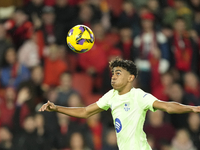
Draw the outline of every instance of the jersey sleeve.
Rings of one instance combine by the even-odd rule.
[[[96,102],[98,106],[102,109],[107,110],[110,108],[109,100],[112,98],[113,94],[113,90],[108,91],[106,94],[105,94]]]
[[[139,98],[138,102],[141,108],[145,110],[150,110],[154,112],[157,110],[153,108],[153,103],[157,100],[159,100],[151,94],[149,93],[143,92],[145,91],[140,90],[139,94],[138,92],[140,98]]]

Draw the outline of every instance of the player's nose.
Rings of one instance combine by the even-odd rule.
[[[112,75],[112,78],[110,79],[115,80],[116,79],[116,75]]]

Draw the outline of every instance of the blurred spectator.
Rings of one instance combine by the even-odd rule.
[[[9,88],[6,88],[4,97],[0,104],[0,121],[2,125],[6,125],[7,126],[11,129],[13,126],[13,120],[12,120],[15,110],[15,106],[16,94],[15,90],[11,87],[7,87]]]
[[[102,150],[118,150],[117,141],[116,134],[114,129],[109,129],[106,133],[105,142],[104,140],[105,144],[104,142]]]
[[[43,115],[38,113],[38,114],[35,115],[34,118],[36,126],[37,131],[37,135],[42,136],[40,137],[44,136],[45,132],[45,127],[44,129],[45,124]]]
[[[136,57],[136,58],[135,62],[138,68],[139,72],[139,83],[142,89],[146,91],[150,91],[150,87],[151,88],[155,86],[159,83],[159,79],[160,73],[162,73],[166,72],[169,66],[169,60],[168,62],[169,56],[169,51],[166,37],[160,32],[156,32],[154,28],[154,20],[155,18],[153,14],[149,13],[145,13],[141,15],[142,33],[134,38],[134,48],[135,46],[134,53]]]
[[[71,93],[69,97],[67,102],[67,106],[72,107],[83,107],[84,105],[82,100],[79,94],[75,93]]]
[[[192,140],[194,144],[197,149],[200,149],[200,137],[199,139],[200,131],[200,118],[199,114],[192,113],[190,114],[189,115],[187,122],[188,120],[188,128],[187,128],[189,132],[191,140]]]
[[[95,36],[96,34],[96,41],[93,46],[91,50],[89,52],[79,55],[79,64],[82,70],[93,76],[94,75],[98,75],[100,76],[105,68],[107,64],[106,49],[102,46],[106,46],[104,42],[104,45],[103,45],[99,44],[102,43],[103,44],[104,38],[104,32],[105,32],[101,24],[99,23],[95,23],[97,24],[93,25],[93,31]],[[100,62],[102,63],[99,63]]]
[[[198,0],[187,0],[189,1],[189,5],[193,11],[194,9],[195,13],[196,11],[200,11],[200,1]]]
[[[172,63],[175,68],[181,73],[187,72],[188,71],[192,71],[196,73],[197,73],[198,55],[198,46],[196,42],[191,38],[188,30],[186,30],[186,23],[183,18],[179,17],[178,19],[177,17],[174,23],[174,31],[173,36],[170,41],[171,48],[173,52],[173,61]]]
[[[42,10],[44,6],[44,0],[31,0],[24,6],[24,10],[28,15],[30,20],[32,21],[33,19],[32,20],[33,15],[37,15],[37,17],[41,18],[42,12]]]
[[[53,148],[57,148],[58,147],[58,143],[55,141],[57,141],[56,137],[57,139],[57,135],[59,132],[59,126],[57,114],[56,112],[48,113],[50,112],[45,112],[41,114],[44,116],[45,128],[47,134],[46,137],[47,135],[47,140],[49,147],[53,149]],[[49,90],[44,93],[46,101],[49,100],[50,102],[54,102],[54,104],[57,98],[57,92],[56,88],[50,88]]]
[[[173,150],[172,147],[171,143],[167,142],[163,142],[162,141],[160,150]]]
[[[56,104],[63,106],[68,106],[69,97],[73,94],[77,95],[78,94],[77,91],[75,91],[72,87],[72,74],[68,72],[65,72],[61,74],[60,79],[60,85],[58,87],[58,97],[56,101]],[[76,105],[75,107],[77,107]]]
[[[11,46],[11,43],[6,36],[6,30],[3,24],[4,23],[0,23],[0,46],[1,44],[0,49],[0,66],[1,68],[4,64],[3,65],[4,61],[3,63],[4,59],[4,54],[7,49],[7,48]]]
[[[38,143],[44,143],[41,145],[41,149],[44,150],[49,150],[51,147],[48,140],[48,136],[49,136],[45,128],[45,123],[44,116],[40,113],[36,113],[34,117],[36,130],[38,138]]]
[[[79,95],[76,93],[72,93],[68,98],[66,105],[69,107],[83,107],[84,105],[82,100],[80,96],[81,95]],[[82,118],[70,117],[70,122],[75,125],[80,125],[79,127],[79,129],[81,125],[85,125],[86,120]]]
[[[34,33],[31,38],[32,39],[28,40],[22,44],[23,45],[19,48],[18,53],[18,59],[20,63],[29,68],[33,67],[40,64],[39,47],[37,44],[37,40],[36,33]]]
[[[131,28],[129,27],[124,27],[120,28],[119,35],[120,33],[120,40],[117,45],[116,47],[118,47],[122,52],[124,60],[125,59],[134,60],[135,58],[134,54],[132,53],[134,52],[133,49],[133,37],[132,37],[133,35],[132,34],[133,32]]]
[[[44,91],[42,86],[43,80],[43,68],[39,65],[37,66],[36,66],[32,68],[31,69],[31,75],[30,79],[23,82],[21,82],[20,87],[26,86],[31,90],[32,96],[30,105],[32,105],[32,107],[34,110],[37,105],[38,104],[45,101],[44,95]]]
[[[16,49],[17,50],[26,40],[31,38],[33,33],[33,26],[31,22],[29,20],[28,22],[28,17],[26,13],[25,13],[23,9],[16,9],[14,13],[13,14],[13,18],[5,22],[5,27],[7,30],[11,38]]]
[[[164,122],[164,112],[158,110],[155,112],[149,112],[148,117],[148,121],[149,121],[147,125],[145,126],[144,130],[147,135],[147,136],[151,136],[154,139],[155,143],[155,147],[156,149],[160,149],[160,143],[165,142],[171,142],[171,141],[175,134],[175,130],[171,124],[166,122]]]
[[[148,6],[148,5],[145,4],[143,5],[140,7],[139,6],[138,13],[141,20],[141,17],[145,14],[151,13],[151,11]],[[141,28],[141,23],[140,26]]]
[[[117,27],[121,28],[125,26],[129,26],[133,31],[130,31],[130,35],[135,34],[133,35],[137,35],[139,30],[139,23],[140,19],[137,13],[136,9],[133,4],[132,2],[128,1],[124,1],[122,7],[123,10],[118,19],[117,23],[113,24],[115,27],[116,25],[117,24]]]
[[[22,65],[18,62],[15,49],[12,47],[11,47],[7,49],[4,56],[5,60],[5,61],[7,65],[1,69],[1,82],[2,86],[7,87],[7,86],[11,86],[15,88],[17,88],[20,83],[21,82],[30,78],[30,73],[28,69],[23,65]]]
[[[8,127],[4,126],[0,127],[0,149],[3,150],[14,150],[14,149],[13,140],[12,142],[13,138],[13,135]]]
[[[174,4],[173,8],[171,7],[170,9],[170,7],[166,9],[164,15],[166,17],[163,17],[163,23],[166,25],[170,25],[172,26],[174,22],[177,17],[183,17],[186,23],[186,25],[187,29],[191,29],[192,25],[192,16],[193,14],[189,7],[187,6],[184,0],[174,0]]]
[[[169,99],[170,101],[174,101],[182,104],[187,104],[187,100],[185,98],[183,89],[179,84],[175,83],[174,83],[170,86],[169,91]],[[170,117],[172,125],[177,129],[184,128],[187,126],[187,120],[188,114],[170,114]]]
[[[69,150],[78,150],[76,149],[83,150],[90,150],[90,148],[88,148],[84,140],[85,140],[82,133],[80,132],[76,132],[72,133],[70,137]]]
[[[17,132],[14,136],[14,140],[15,150],[43,150],[44,145],[43,140],[42,141],[38,135],[37,136],[36,128],[36,124],[34,118],[34,116],[30,115],[28,116],[27,116],[23,122],[23,127],[18,129],[18,134]],[[17,124],[18,122],[19,124],[19,120],[15,120]]]
[[[35,98],[39,100],[37,101],[42,101],[42,99],[44,99],[43,91],[42,86],[44,76],[43,72],[43,68],[40,66],[34,66],[36,67],[32,68],[31,72],[31,76],[30,81],[31,79],[30,83],[31,82],[33,87],[34,87],[35,94]]]
[[[45,42],[46,45],[55,44],[53,43],[59,42],[58,39],[60,32],[59,34],[59,30],[57,26],[56,25],[55,19],[56,15],[55,17],[55,12],[54,8],[49,6],[45,6],[42,10],[42,23],[41,28],[43,32],[44,36]]]
[[[160,29],[162,24],[162,15],[163,11],[164,10],[160,9],[159,0],[149,0],[147,3],[148,7],[153,14],[154,14],[155,18],[155,25],[157,29]]]
[[[59,113],[57,113],[58,119],[59,128],[59,132],[56,135],[56,139],[55,146],[60,149],[67,148],[68,146],[70,134],[72,131],[72,129],[74,129],[72,125],[70,128],[70,123],[69,116]]]
[[[13,119],[14,127],[14,141],[15,149],[18,150],[25,149],[29,150],[30,149],[36,150],[42,149],[44,143],[42,143],[40,139],[37,135],[36,129],[36,125],[34,120],[34,116],[33,115],[29,115],[30,111],[30,109],[28,109],[27,104],[31,97],[31,95],[30,90],[26,87],[24,87],[19,91],[18,96],[16,102],[16,107]]]
[[[194,13],[194,18],[193,27],[196,32],[197,32],[198,36],[200,36],[200,9],[199,11]]]
[[[169,91],[170,88],[174,81],[173,77],[170,72],[165,72],[167,73],[162,74],[160,78],[161,81],[160,84],[159,84],[153,88],[152,89],[152,94],[157,98],[164,101],[168,101],[169,99],[168,95]]]
[[[44,87],[48,88],[54,86],[54,87],[59,85],[59,80],[60,76],[63,72],[67,71],[68,67],[66,63],[62,60],[59,57],[59,52],[58,45],[53,44],[49,46],[49,52],[48,56],[45,57],[44,64]]]
[[[72,25],[72,26],[76,25],[81,24],[88,26],[90,29],[91,27],[92,20],[93,21],[95,20],[96,21],[94,17],[95,14],[93,12],[92,6],[88,4],[82,4],[80,7],[79,13],[78,14],[78,18],[77,16]]]
[[[181,129],[176,132],[176,136],[174,138],[172,142],[172,148],[178,150],[197,150],[194,146],[192,140],[191,142],[190,137],[188,131],[184,129]]]
[[[187,100],[188,98],[188,103],[191,105],[196,105],[196,106],[200,105],[200,86],[198,76],[191,72],[187,72],[184,76],[184,89],[186,94]]]
[[[32,95],[31,94],[33,93],[31,93],[29,88],[27,87],[23,87],[20,89],[19,90],[17,94],[16,102],[15,106],[16,104],[14,115],[12,118],[13,120],[12,119],[13,125],[13,129],[15,133],[19,132],[18,128],[19,130],[23,125],[23,121],[25,120],[26,116],[28,116],[31,112],[32,111],[29,107],[28,105],[28,101],[30,101]]]
[[[60,44],[64,44],[66,43],[66,39],[65,41],[68,32],[72,26],[72,22],[74,22],[75,18],[77,18],[78,13],[76,12],[78,12],[77,8],[73,7],[74,6],[69,6],[68,1],[69,0],[57,0],[54,2],[56,2],[54,7],[56,19],[55,20],[58,31],[60,36],[58,36],[57,43]]]
[[[87,119],[87,125],[91,134],[92,140],[93,146],[94,144],[94,149],[97,150],[102,150],[102,146],[103,132],[103,126],[101,122],[100,121],[100,113],[96,114],[92,116]]]
[[[96,50],[98,46],[100,48],[103,49],[101,50],[107,53],[108,51],[109,53],[109,50],[113,48],[113,46],[117,43],[118,37],[114,37],[115,35],[115,33],[108,34],[102,24],[103,23],[96,21],[98,22],[94,22],[92,25],[92,28],[91,28],[95,36],[95,42],[93,48],[95,45],[96,47],[97,45]],[[109,36],[110,34],[111,38]]]

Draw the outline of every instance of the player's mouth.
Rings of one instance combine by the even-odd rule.
[[[116,82],[111,82],[111,85],[114,85],[115,83]]]

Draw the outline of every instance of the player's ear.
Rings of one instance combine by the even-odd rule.
[[[135,79],[135,76],[133,75],[129,75],[128,81],[131,82]]]

